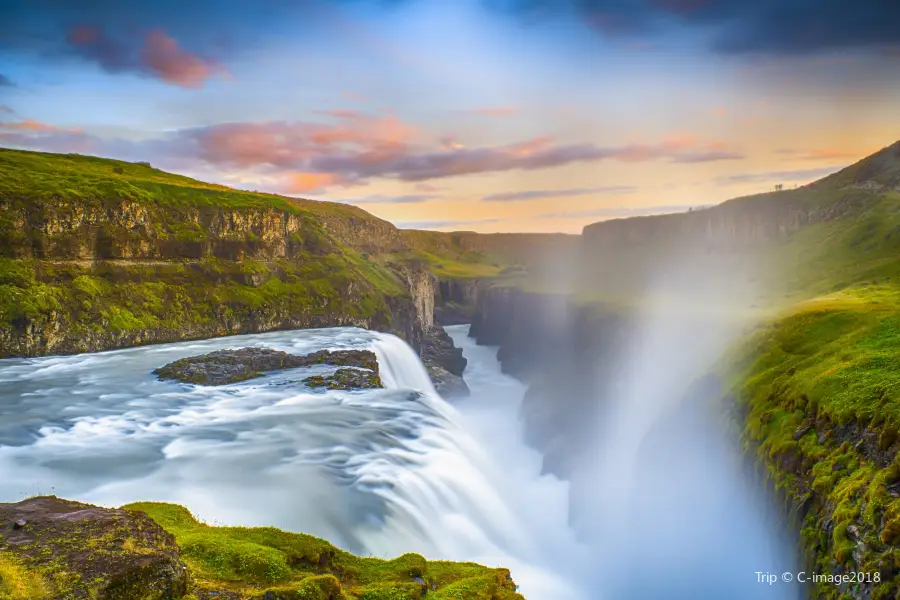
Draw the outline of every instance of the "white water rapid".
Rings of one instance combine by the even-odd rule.
[[[588,562],[568,524],[568,485],[540,473],[541,455],[524,446],[517,414],[525,386],[500,373],[493,349],[473,345],[464,326],[447,328],[470,362],[465,375],[473,395],[453,406],[436,395],[422,364],[410,347],[396,337],[350,328],[281,332],[160,345],[87,355],[0,360],[0,501],[16,501],[35,494],[51,494],[112,507],[141,499],[182,503],[207,522],[240,525],[270,525],[320,536],[352,551],[386,558],[416,551],[432,559],[462,560],[509,568],[527,600],[593,600],[594,595],[578,587]],[[311,390],[302,383],[302,378],[331,369],[323,366],[289,370],[218,388],[158,381],[151,370],[176,359],[221,349],[261,345],[298,354],[322,348],[371,348],[377,353],[386,389],[347,392]]]

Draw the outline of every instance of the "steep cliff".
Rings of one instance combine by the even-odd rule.
[[[0,357],[77,352],[168,341],[289,328],[353,325],[397,333],[416,346],[433,321],[434,279],[425,266],[402,259],[402,252],[409,252],[396,228],[352,206],[304,201],[228,189],[164,173],[145,165],[87,157],[0,150]]]
[[[724,358],[713,373],[694,373],[699,381],[715,380],[723,407],[733,418],[757,483],[772,493],[786,524],[796,525],[804,568],[833,578],[812,587],[813,598],[894,599],[900,566],[900,402],[897,396],[898,321],[900,310],[900,196],[890,183],[900,170],[900,143],[845,170],[803,189],[738,199],[704,211],[601,223],[586,227],[579,273],[585,281],[578,294],[562,302],[557,295],[528,293],[514,287],[493,287],[480,292],[472,332],[480,342],[497,345],[505,370],[530,383],[521,411],[529,442],[545,454],[544,469],[572,480],[573,493],[583,486],[574,473],[571,457],[589,445],[599,410],[613,398],[633,341],[646,333],[633,310],[652,298],[655,309],[677,308],[701,317],[695,332],[704,334],[703,315],[715,316],[717,291],[735,300],[731,307],[757,327]],[[697,341],[686,337],[685,350]]]
[[[662,249],[668,246],[681,246],[708,250],[737,252],[751,250],[768,242],[783,240],[792,233],[811,224],[835,220],[850,214],[859,213],[876,202],[874,196],[864,191],[852,189],[824,190],[808,187],[734,199],[713,207],[673,214],[610,220],[586,226],[583,232],[584,242],[588,248],[597,250],[615,248],[621,251],[625,247],[648,245]]]

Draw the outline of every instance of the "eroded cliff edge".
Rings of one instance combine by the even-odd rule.
[[[721,305],[712,299],[717,293],[735,301],[731,306],[754,323],[731,337],[734,346],[711,371],[692,374],[704,384],[703,401],[716,404],[732,427],[730,441],[738,444],[748,478],[775,503],[783,531],[795,531],[798,561],[806,571],[830,575],[832,580],[809,586],[810,598],[888,599],[897,596],[900,571],[900,416],[897,321],[900,310],[900,280],[897,269],[900,194],[873,175],[873,166],[889,164],[896,177],[900,143],[867,160],[805,188],[739,199],[714,208],[682,214],[605,222],[586,228],[576,272],[585,284],[572,295],[551,294],[549,289],[493,286],[480,292],[471,333],[482,343],[496,345],[505,370],[530,384],[521,409],[528,442],[545,454],[544,469],[572,481],[573,493],[579,486],[570,457],[591,442],[590,426],[628,372],[629,340],[640,339],[642,324],[631,309],[650,297],[656,308],[714,315]],[[590,502],[580,505],[575,493],[572,515],[591,509]],[[679,402],[696,401],[690,393]],[[869,574],[861,582],[853,573]]]
[[[93,351],[136,345],[283,329],[351,325],[398,334],[417,349],[433,323],[435,280],[425,266],[409,259],[410,249],[394,226],[350,205],[296,200],[234,190],[164,173],[146,165],[79,156],[53,155],[3,150],[0,156],[4,179],[0,195],[0,357]]]

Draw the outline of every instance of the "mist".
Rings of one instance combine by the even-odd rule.
[[[568,455],[554,460],[564,464],[571,483],[570,522],[578,537],[589,546],[596,567],[584,576],[586,588],[598,590],[597,598],[696,598],[783,599],[803,597],[801,585],[761,580],[761,574],[797,572],[797,534],[786,527],[771,495],[755,480],[752,455],[741,448],[740,427],[730,415],[735,403],[716,371],[720,359],[752,326],[759,315],[752,303],[767,290],[760,289],[762,268],[771,268],[745,253],[711,251],[699,243],[673,241],[653,248],[645,246],[621,253],[584,252],[579,259],[554,264],[548,260],[538,268],[540,283],[561,293],[576,292],[614,299],[607,308],[619,324],[589,334],[593,340],[565,343],[550,361],[588,361],[592,380],[587,385],[559,375],[539,392],[544,403],[553,395],[579,414],[551,433],[554,449],[564,445]],[[575,323],[579,309],[571,303],[557,312],[556,322],[569,321],[569,336],[584,336],[584,328]],[[565,443],[573,435],[581,442]]]

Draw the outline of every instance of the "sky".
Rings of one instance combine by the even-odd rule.
[[[120,0],[0,0],[0,146],[148,161],[158,168],[244,189],[355,204],[402,227],[471,231],[578,232],[587,224],[611,218],[682,211],[739,196],[809,183],[900,139],[900,2],[889,0],[651,0],[211,0],[135,2]]]

